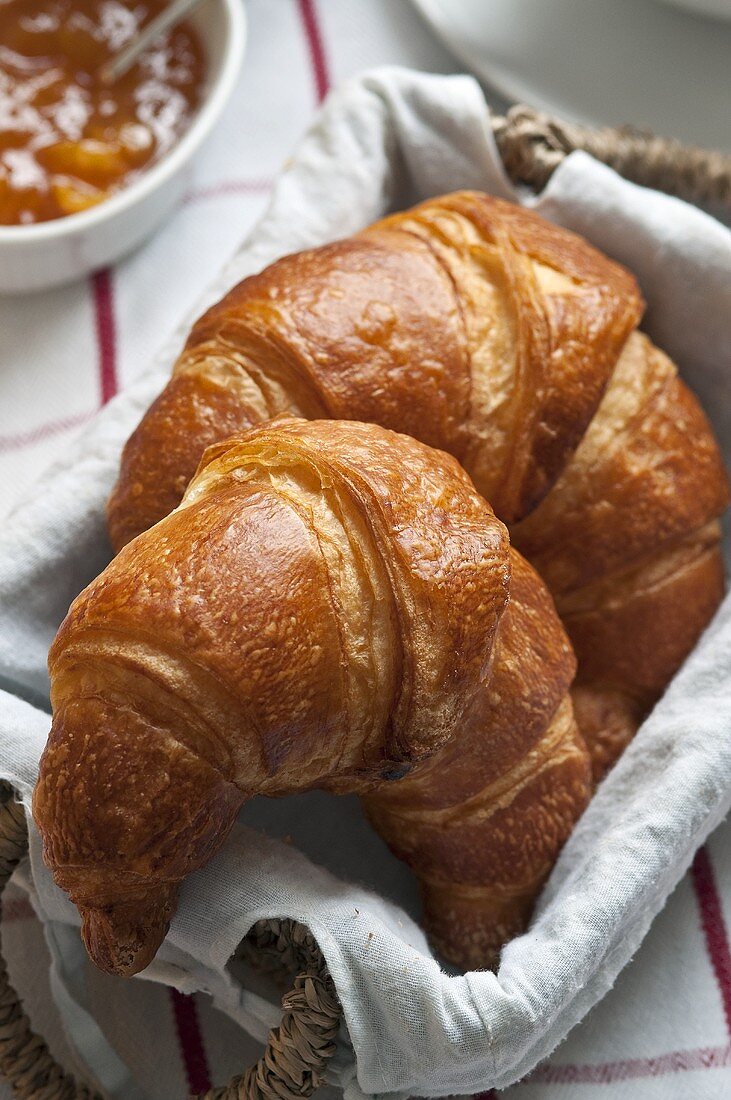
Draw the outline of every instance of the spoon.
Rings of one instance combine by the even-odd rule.
[[[167,7],[145,26],[116,54],[107,59],[99,69],[98,75],[103,84],[112,84],[128,71],[154,39],[182,20],[202,0],[171,0]]]

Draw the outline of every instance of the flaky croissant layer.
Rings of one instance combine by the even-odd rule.
[[[454,754],[439,797],[455,783],[449,811],[465,803],[464,815],[492,845],[471,868],[446,845],[438,860],[437,880],[470,886],[498,858],[500,847],[472,803],[500,779],[505,798],[570,755],[572,763],[564,797],[545,807],[554,829],[517,884],[534,888],[587,798],[589,769],[587,753],[574,733],[538,747],[560,710],[564,730],[574,731],[566,693],[574,668],[572,652],[538,577],[509,549],[506,530],[452,457],[378,427],[354,422],[288,420],[252,431],[208,450],[180,508],[128,545],[74,603],[50,652],[54,726],[41,765],[33,805],[48,865],[82,912],[84,938],[94,961],[104,969],[129,975],[149,963],[167,928],[180,881],[220,847],[243,801],[256,794],[284,795],[318,786],[337,791],[378,791],[450,744],[467,724],[469,760]],[[419,780],[405,797],[408,805],[430,807],[433,791]],[[403,853],[419,875],[425,857],[416,850]],[[501,887],[501,871],[484,879],[488,895]],[[523,693],[513,710],[509,696]]]
[[[502,944],[524,929],[536,898],[591,791],[590,760],[577,728],[568,691],[575,671],[575,659],[548,592],[527,562],[511,549],[510,599],[497,631],[486,688],[477,695],[457,736],[412,770],[401,782],[381,786],[363,796],[367,816],[396,854],[417,871],[423,896],[426,924],[441,955],[467,970],[495,964]]]

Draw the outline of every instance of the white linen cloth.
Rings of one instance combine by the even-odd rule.
[[[226,959],[250,923],[264,915],[290,915],[310,925],[319,940],[340,993],[357,1056],[359,1086],[367,1092],[470,1093],[516,1080],[547,1054],[613,981],[704,837],[728,809],[731,768],[731,703],[728,690],[731,632],[727,605],[623,760],[595,797],[558,865],[531,931],[507,947],[499,973],[447,978],[430,958],[421,934],[405,913],[314,868],[293,849],[242,827],[216,860],[189,881],[167,945],[150,974],[184,988],[209,988],[220,1008],[262,1036],[279,1011],[237,987],[225,972]],[[391,70],[365,77],[335,95],[280,180],[265,220],[208,297],[284,252],[349,232],[394,206],[459,186],[476,186],[510,196],[488,133],[483,98],[471,80],[428,78]],[[577,229],[636,270],[652,308],[647,321],[655,337],[674,354],[716,418],[718,434],[731,440],[726,372],[730,335],[731,234],[709,218],[675,201],[632,187],[584,156],[575,156],[561,169],[537,204],[543,214]],[[109,555],[102,533],[101,506],[114,472],[120,443],[167,371],[179,333],[147,376],[111,404],[17,512],[0,547],[0,667],[11,691],[44,705],[46,646],[72,595]],[[316,795],[249,807],[244,819],[279,835],[291,834],[318,862],[372,885],[414,910],[410,880],[364,828],[354,802]],[[67,999],[77,997],[78,938],[65,927],[75,914],[41,868],[36,845],[33,868],[39,909],[46,916],[57,965],[55,991],[75,1020],[74,1041],[112,1095],[141,1095],[88,1017]],[[9,695],[0,718],[4,771],[28,796],[48,716]],[[704,1080],[729,1081],[723,1041],[691,1049],[685,1072],[699,1077],[704,1059],[715,1067]],[[346,1044],[338,1055],[337,1080],[358,1095]],[[559,1090],[583,1084],[573,1070],[553,1075]],[[545,1071],[524,1088],[532,1094],[553,1084]],[[634,1077],[644,1080],[654,1073],[646,1064]],[[616,1079],[625,1081],[632,1070],[626,1063]]]

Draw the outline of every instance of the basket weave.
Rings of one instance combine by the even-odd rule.
[[[504,117],[492,117],[491,123],[497,145],[510,179],[540,191],[566,156],[576,150],[584,150],[632,181],[704,205],[731,208],[731,156],[687,146],[631,128],[593,130],[560,120],[518,104]],[[283,1014],[281,1024],[270,1032],[266,1049],[257,1063],[223,1087],[211,1090],[198,1100],[300,1100],[311,1095],[323,1080],[340,1025],[342,1010],[324,959],[310,931],[291,920],[258,921],[237,952],[255,965],[296,973],[293,987],[282,999]],[[44,1040],[33,1032],[19,997],[9,979],[0,944],[0,1077],[12,1085],[15,1095],[23,1100],[104,1100],[99,1093],[78,1082],[58,1065]],[[0,784],[0,918],[3,892],[15,868],[27,851],[27,830],[24,812],[7,784]]]

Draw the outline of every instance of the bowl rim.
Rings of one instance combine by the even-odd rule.
[[[49,241],[89,230],[125,211],[146,197],[176,174],[209,134],[231,95],[242,63],[247,36],[247,20],[245,6],[242,0],[212,0],[222,7],[226,24],[224,31],[224,46],[216,75],[208,87],[204,98],[189,127],[167,153],[129,185],[98,204],[85,210],[43,222],[26,225],[0,226],[0,245],[21,245],[25,242]]]

